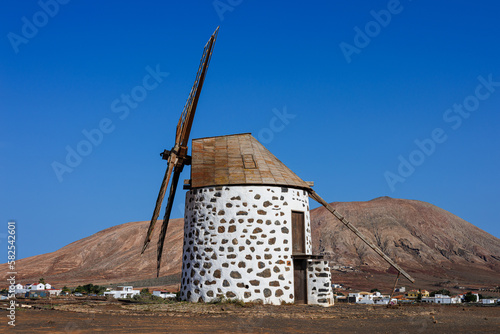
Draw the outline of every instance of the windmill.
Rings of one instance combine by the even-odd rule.
[[[177,126],[175,144],[171,150],[162,152],[162,158],[167,160],[168,164],[142,251],[148,246],[170,178],[172,179],[164,218],[157,247],[157,277],[159,273],[166,232],[179,177],[184,165],[191,165],[191,179],[185,182],[185,188],[190,190],[186,196],[186,212],[184,226],[183,263],[181,289],[181,298],[190,301],[209,301],[221,296],[249,301],[260,301],[278,304],[282,302],[303,302],[329,305],[333,303],[329,264],[321,256],[312,254],[312,244],[309,209],[309,197],[320,203],[340,221],[394,268],[399,272],[396,282],[401,274],[413,283],[413,278],[376,246],[312,189],[312,183],[303,181],[254,138],[249,133],[196,139],[192,140],[192,157],[187,155],[187,145],[196,107],[218,32],[218,27],[205,46],[196,79]]]

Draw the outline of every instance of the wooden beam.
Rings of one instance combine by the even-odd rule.
[[[354,233],[362,240],[379,255],[400,273],[411,282],[414,283],[414,279],[408,274],[391,259],[378,247],[367,239],[361,232],[348,221],[329,204],[322,198],[313,190],[309,190],[310,197],[317,201],[317,202],[321,204],[329,211],[348,228]]]

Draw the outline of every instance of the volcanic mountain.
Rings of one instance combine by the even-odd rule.
[[[365,202],[335,202],[331,205],[340,212],[368,238],[377,245],[416,279],[415,285],[401,279],[399,284],[412,288],[422,288],[436,290],[444,287],[448,289],[471,288],[492,288],[500,286],[500,240],[460,218],[431,204],[419,201],[383,197]],[[148,221],[127,223],[109,228],[70,244],[54,252],[23,259],[16,262],[18,274],[17,280],[25,283],[35,281],[42,277],[51,284],[73,286],[90,283],[103,284],[138,281],[154,278],[156,271],[156,248],[153,242],[142,257],[140,252]],[[314,254],[322,253],[330,261],[333,281],[359,289],[377,288],[390,290],[397,273],[382,259],[325,209],[321,207],[311,211]],[[179,277],[181,270],[183,219],[172,219],[169,225],[160,276]],[[156,240],[162,223],[158,223],[152,241]],[[6,264],[1,264],[0,271],[8,272]]]

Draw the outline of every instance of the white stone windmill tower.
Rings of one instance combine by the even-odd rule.
[[[191,165],[191,179],[185,182],[185,188],[189,190],[186,197],[181,296],[182,300],[207,302],[220,297],[241,299],[246,302],[257,301],[275,304],[287,302],[329,305],[333,304],[329,264],[321,256],[312,254],[312,246],[309,207],[309,196],[319,202],[395,268],[409,280],[414,280],[379,249],[371,243],[324,200],[311,189],[311,184],[302,180],[271,153],[250,134],[242,134],[196,139],[192,140],[192,155],[188,156],[187,144],[196,107],[217,35],[218,27],[205,47],[195,82],[177,127],[175,144],[172,150],[162,152],[162,158],[168,160],[168,166],[161,188],[143,248],[143,253],[149,243],[171,175],[172,181],[158,246],[157,276],[159,271],[166,232],[179,177],[184,165]]]

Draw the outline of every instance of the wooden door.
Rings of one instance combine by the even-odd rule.
[[[307,260],[303,259],[296,259],[293,261],[294,267],[294,288],[295,304],[307,304],[307,276],[306,270]]]
[[[292,211],[292,254],[305,254],[305,231],[304,212]]]

